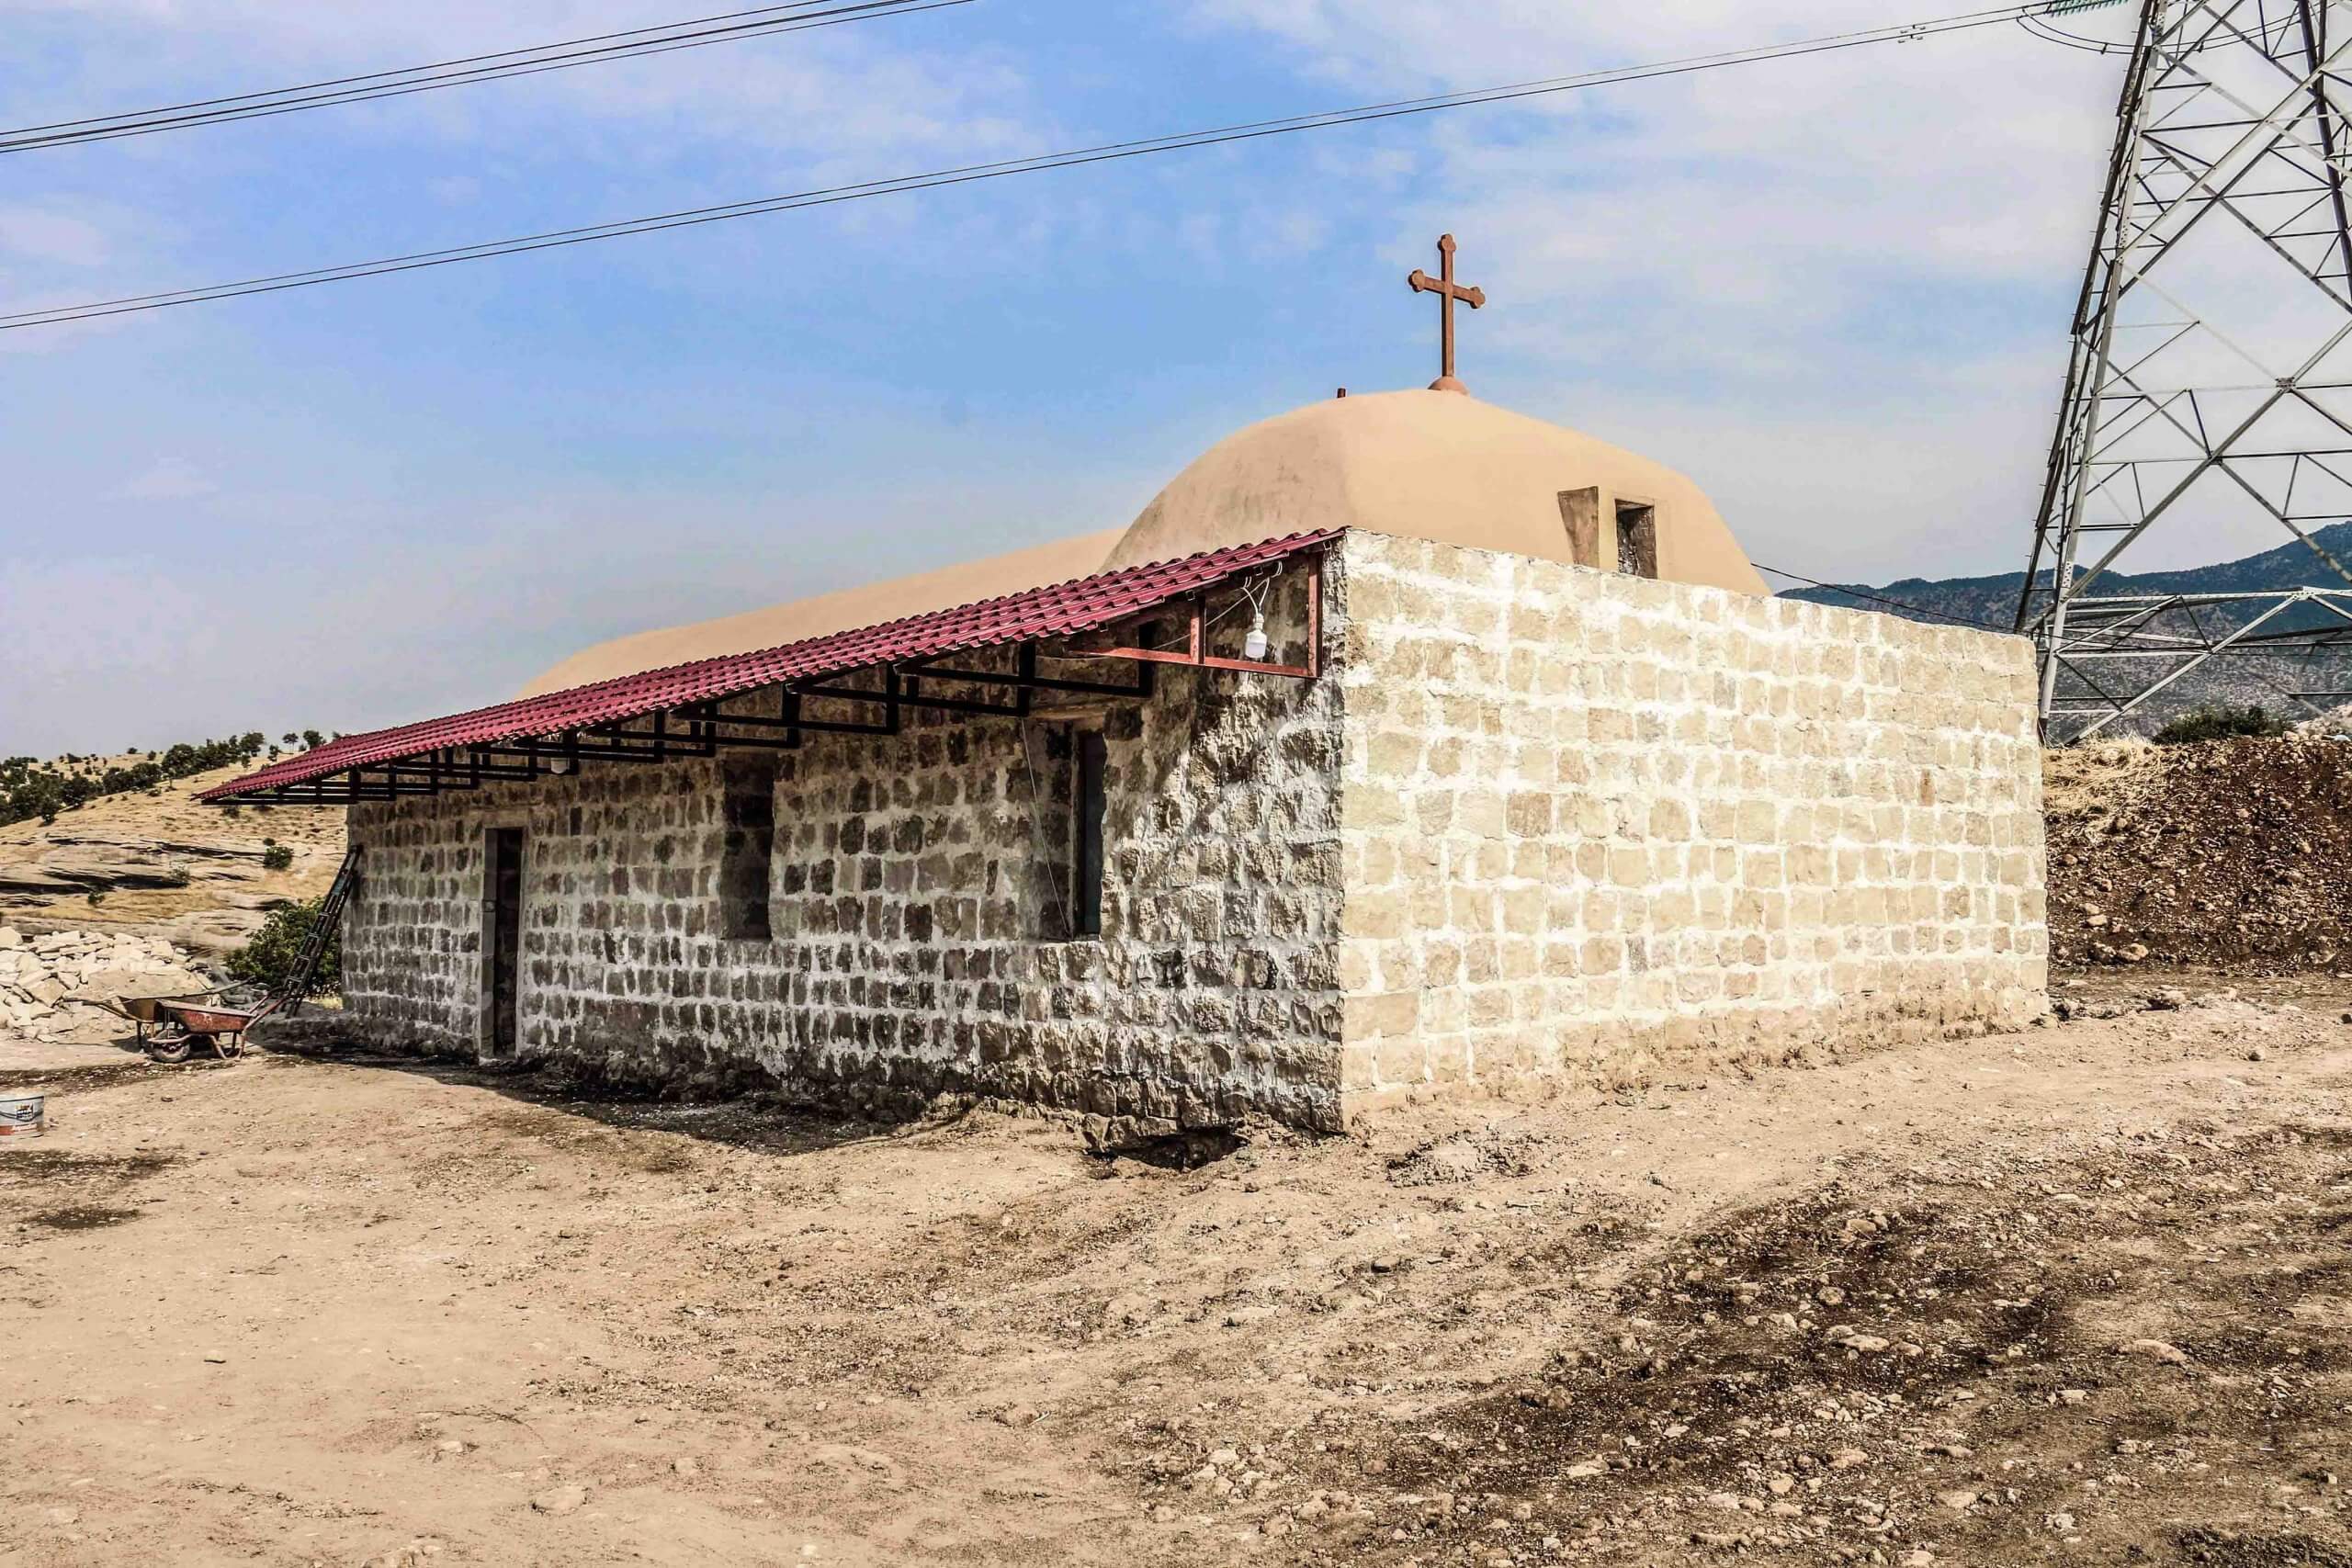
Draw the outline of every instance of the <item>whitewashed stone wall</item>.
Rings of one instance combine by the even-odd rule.
[[[1442,1086],[1638,1080],[1669,1055],[1776,1056],[1817,1041],[1858,1044],[2021,1021],[2041,1010],[2046,976],[2040,777],[2030,649],[2024,640],[1827,607],[1631,578],[1417,540],[1349,534],[1340,665],[1347,751],[1341,796],[1345,1096],[1351,1109]]]
[[[1108,752],[1103,930],[1100,939],[1060,941],[1069,848],[1070,728],[1059,719],[920,718],[896,739],[813,735],[800,752],[778,754],[770,941],[722,937],[718,882],[725,827],[718,761],[582,765],[579,774],[352,809],[364,872],[346,920],[345,1001],[357,1025],[372,1036],[472,1053],[483,1043],[484,834],[494,826],[526,829],[519,1054],[620,1081],[713,1089],[765,1083],[893,1110],[939,1092],[1006,1096],[1099,1114],[1199,1124],[1255,1111],[1317,1127],[1339,1125],[1337,684],[1162,670],[1156,695],[1085,715],[1103,727]],[[1276,635],[1297,625],[1303,600],[1294,588],[1275,608]]]

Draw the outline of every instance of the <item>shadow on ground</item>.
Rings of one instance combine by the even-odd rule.
[[[730,1147],[773,1154],[798,1154],[951,1131],[964,1122],[966,1112],[895,1122],[818,1110],[767,1091],[709,1097],[659,1095],[611,1082],[585,1080],[560,1066],[487,1065],[460,1058],[404,1053],[351,1040],[339,1032],[332,1017],[292,1020],[256,1030],[254,1040],[264,1064],[274,1058],[413,1074],[439,1083],[488,1089],[525,1108],[498,1120],[514,1132],[553,1141],[563,1136],[560,1117],[575,1118],[611,1129],[662,1131]]]

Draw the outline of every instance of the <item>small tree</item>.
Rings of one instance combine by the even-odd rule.
[[[2195,709],[2170,721],[2153,735],[2154,742],[2165,745],[2193,743],[2241,736],[2267,737],[2283,734],[2289,726],[2284,718],[2271,716],[2260,705],[2250,705],[2242,708],[2226,706]]]
[[[265,848],[262,858],[262,864],[266,870],[276,872],[288,870],[293,863],[293,850],[288,846],[272,841]]]
[[[293,983],[299,956],[321,915],[323,897],[272,909],[260,931],[226,962],[232,975],[274,992]],[[340,987],[340,932],[329,939],[303,995],[311,996],[334,992]]]

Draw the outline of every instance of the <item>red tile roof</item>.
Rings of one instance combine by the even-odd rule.
[[[1205,552],[1178,560],[1140,566],[762,650],[698,660],[387,729],[345,737],[202,793],[199,799],[215,801],[424,755],[443,749],[483,745],[623,721],[789,681],[805,681],[902,660],[1097,630],[1337,536],[1325,530]]]

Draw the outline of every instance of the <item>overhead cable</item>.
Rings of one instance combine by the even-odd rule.
[[[1564,94],[1600,86],[1657,79],[1937,36],[2009,23],[2043,9],[2045,0],[1892,26],[1495,86],[1237,124],[795,192],[334,265],[0,315],[1,332],[336,283],[797,209],[1401,118]]]
[[[0,153],[35,151],[280,115],[745,39],[969,4],[972,0],[794,0],[787,4],[415,66],[99,117],[0,130]]]

